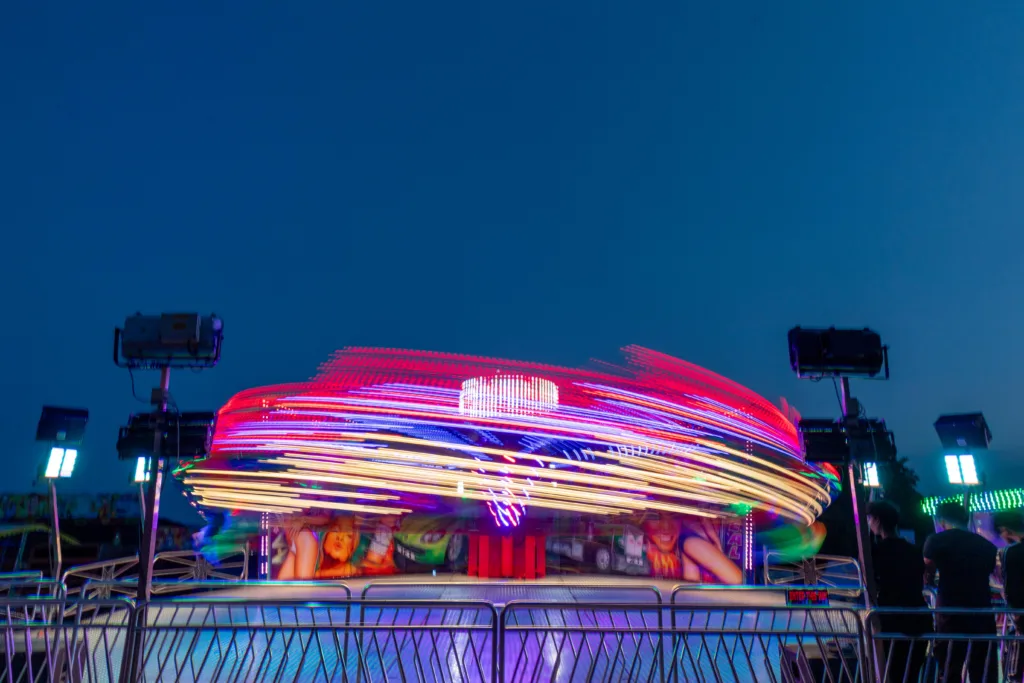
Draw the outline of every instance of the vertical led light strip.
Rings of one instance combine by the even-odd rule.
[[[269,580],[270,541],[269,514],[265,512],[260,514],[260,527],[259,525],[260,541],[259,576],[260,580]]]
[[[749,512],[744,516],[743,525],[743,540],[744,546],[743,559],[744,569],[748,574],[748,581],[751,577],[750,574],[753,570],[754,566],[754,538],[755,534],[753,516],[753,512]]]

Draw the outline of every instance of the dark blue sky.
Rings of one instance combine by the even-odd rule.
[[[243,387],[306,378],[334,348],[351,344],[427,348],[575,364],[635,342],[705,365],[774,399],[785,394],[807,417],[837,412],[832,386],[798,382],[788,370],[785,333],[794,324],[872,325],[892,346],[893,379],[855,387],[871,415],[885,417],[931,491],[940,481],[939,445],[930,425],[941,411],[985,410],[998,448],[982,462],[997,485],[1023,484],[1024,420],[1020,420],[1024,215],[1024,3],[611,2],[43,3],[11,0],[0,11],[0,200],[4,380],[0,425],[8,466],[3,490],[28,490],[43,453],[31,439],[42,403],[87,406],[93,414],[74,489],[126,489],[130,467],[115,460],[116,427],[135,409],[127,374],[111,364],[111,330],[131,311],[210,310],[224,317],[227,336],[222,365],[210,373],[175,375],[171,389],[183,408],[214,408]]]

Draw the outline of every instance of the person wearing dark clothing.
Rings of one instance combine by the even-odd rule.
[[[979,535],[968,531],[969,516],[964,506],[958,503],[943,503],[938,506],[935,514],[937,526],[942,530],[929,537],[924,545],[924,558],[930,574],[938,573],[937,608],[942,609],[992,609],[990,579],[995,570],[997,550],[993,544]],[[993,638],[996,633],[995,619],[991,611],[975,615],[941,614],[936,616],[936,631],[943,634],[980,636],[982,639],[937,641],[936,648],[937,662],[944,682],[961,681],[965,662],[971,683],[996,682],[999,677],[996,643]]]
[[[999,555],[1003,590],[1003,596],[1009,608],[1015,610],[1024,610],[1024,544],[1020,543],[1024,535],[1024,516],[1018,511],[1003,511],[993,516],[993,524],[1000,537],[1007,545],[1001,550]],[[1013,641],[1008,643],[1005,658],[1005,665],[1008,681],[1021,682],[1024,678],[1024,664],[1021,660],[1020,642]],[[1024,616],[1016,615],[1009,621],[1013,627],[1013,633],[1019,636],[1024,634]]]
[[[878,538],[872,551],[876,588],[875,605],[880,608],[927,609],[927,604],[923,595],[925,565],[920,551],[898,535],[899,512],[892,504],[882,501],[870,503],[866,513],[871,532]],[[927,640],[893,640],[887,651],[883,663],[887,681],[916,683],[927,657]],[[918,637],[933,631],[931,614],[883,614],[879,616],[879,628],[886,633]]]

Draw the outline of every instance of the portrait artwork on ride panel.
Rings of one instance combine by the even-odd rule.
[[[270,578],[276,580],[325,580],[367,576],[465,571],[468,550],[467,531],[473,521],[445,515],[365,516],[343,514],[331,516],[295,516],[281,518],[270,531]],[[737,585],[743,583],[742,561],[738,555],[735,525],[712,518],[651,513],[604,519],[565,518],[553,522],[545,543],[547,569],[551,574],[600,574],[669,579],[697,583]]]
[[[729,524],[718,519],[666,513],[648,513],[609,520],[603,523],[584,521],[574,528],[556,531],[548,537],[546,546],[548,570],[553,573],[607,574],[670,579],[696,583],[737,585],[743,582],[740,557],[730,558]]]
[[[380,576],[404,573],[419,573],[439,570],[454,571],[465,565],[465,535],[459,531],[458,521],[455,517],[437,515],[389,516],[362,516],[343,514],[329,517],[297,516],[282,519],[280,525],[271,529],[270,554],[270,578],[276,580],[291,580],[342,579],[359,576]]]

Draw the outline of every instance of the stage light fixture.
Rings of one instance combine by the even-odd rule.
[[[52,447],[44,474],[46,479],[69,478],[72,476],[78,453],[77,449],[56,447]]]
[[[879,475],[878,464],[874,462],[866,462],[863,467],[864,469],[864,485],[870,488],[880,488],[881,485]]]
[[[839,329],[832,327],[825,329],[815,329],[796,327],[789,331],[788,336],[791,369],[801,378],[815,378],[827,376],[844,377],[875,377],[884,372],[885,379],[889,377],[887,347],[883,345],[879,334],[869,329]]]

